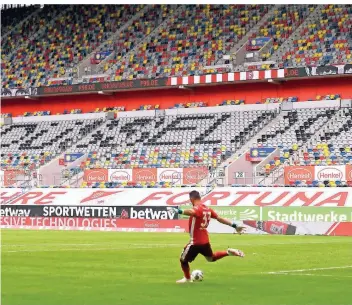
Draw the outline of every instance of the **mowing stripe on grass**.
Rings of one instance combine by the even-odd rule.
[[[74,248],[54,249],[28,249],[1,251],[3,253],[10,253],[29,252],[48,252],[69,251],[110,251],[108,250],[115,251],[133,250],[138,249],[147,249],[162,248],[177,247],[175,246],[166,245],[164,246],[147,246],[131,247],[107,248]],[[180,245],[176,246],[179,247],[179,246]]]
[[[3,244],[0,246],[5,247],[3,246],[13,247],[19,247],[38,246],[102,246],[102,245],[106,246],[113,245],[110,243],[33,243],[34,244],[30,243],[26,244]],[[176,244],[156,243],[148,243],[148,246],[180,246],[180,244]],[[144,245],[146,244],[138,243],[120,243],[121,242],[117,243],[120,245],[124,245],[139,246]]]

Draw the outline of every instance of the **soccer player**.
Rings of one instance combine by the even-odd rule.
[[[218,216],[215,211],[201,203],[201,198],[199,192],[193,190],[189,195],[193,208],[191,209],[184,210],[173,208],[177,213],[189,216],[189,227],[190,239],[189,243],[185,246],[180,258],[181,266],[185,277],[175,283],[184,283],[191,282],[189,263],[193,261],[197,256],[198,254],[202,254],[208,262],[214,262],[227,256],[233,256],[244,257],[244,253],[239,250],[230,248],[225,251],[220,251],[213,253],[209,240],[207,228],[212,217],[221,223],[232,227],[240,234],[244,231],[244,227],[238,226],[233,222]]]

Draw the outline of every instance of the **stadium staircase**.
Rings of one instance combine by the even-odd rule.
[[[277,123],[283,115],[280,111],[275,118],[270,121],[260,129],[260,131],[246,141],[242,147],[233,154],[227,159],[220,164],[219,166],[209,173],[207,177],[200,182],[201,185],[205,185],[209,186],[210,191],[206,190],[209,192],[218,184],[224,184],[223,178],[225,174],[225,168],[229,166],[241,156],[249,150],[249,148],[253,147],[253,143],[257,144],[257,139],[258,139]]]
[[[246,45],[252,35],[257,32],[262,25],[270,18],[272,17],[277,9],[277,6],[273,6],[267,13],[267,14],[262,17],[261,20],[244,35],[230,50],[228,53],[231,54],[235,54],[241,50],[241,49],[246,48]],[[223,61],[222,57],[217,61],[217,65],[221,64]],[[238,70],[237,68],[236,71]]]

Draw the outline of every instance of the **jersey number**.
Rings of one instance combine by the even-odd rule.
[[[203,220],[201,224],[202,227],[207,227],[210,221],[211,217],[211,212],[203,212]]]

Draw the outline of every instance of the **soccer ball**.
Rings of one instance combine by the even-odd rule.
[[[192,281],[202,281],[203,279],[203,272],[200,270],[195,270],[191,273],[191,277]]]

